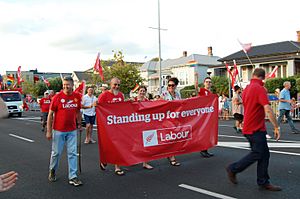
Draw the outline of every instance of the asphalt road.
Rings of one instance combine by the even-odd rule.
[[[108,198],[119,199],[130,198],[137,199],[144,198],[155,199],[182,198],[186,199],[201,198],[245,198],[250,199],[267,198],[300,198],[299,184],[300,180],[300,135],[289,134],[289,128],[287,124],[281,125],[282,133],[281,141],[277,142],[271,139],[269,143],[270,150],[272,150],[269,169],[272,183],[283,187],[283,192],[270,192],[259,189],[256,183],[256,165],[252,165],[249,169],[238,175],[239,185],[234,185],[229,182],[224,168],[228,164],[239,159],[248,152],[248,144],[242,135],[233,132],[233,121],[219,121],[219,146],[209,150],[216,155],[208,159],[202,158],[199,153],[188,154],[176,157],[183,164],[179,167],[172,167],[165,158],[150,163],[156,168],[150,171],[142,168],[141,164],[126,168],[126,175],[121,177],[115,175],[113,166],[109,166],[107,171],[99,170],[98,148],[96,144],[82,145],[82,173],[80,177],[85,185],[78,187],[74,187],[68,184],[66,154],[63,155],[57,175],[58,181],[50,184],[47,179],[51,144],[41,131],[38,112],[26,112],[22,118],[16,117],[0,120],[0,174],[14,169],[20,174],[16,186],[7,192],[0,193],[0,198],[17,199],[35,199],[98,198],[104,199]],[[296,123],[296,127],[300,128],[300,123]],[[267,123],[270,133],[271,125]]]

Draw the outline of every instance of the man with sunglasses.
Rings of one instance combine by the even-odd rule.
[[[115,77],[111,79],[110,84],[110,90],[105,91],[99,95],[98,100],[98,104],[105,103],[115,103],[122,102],[124,101],[124,97],[123,93],[119,91],[120,85],[120,80],[116,77]],[[118,166],[120,165],[115,165],[115,174],[121,176],[125,174],[125,172]],[[105,170],[106,164],[107,163],[100,163],[100,166],[101,170]]]
[[[207,96],[211,94],[212,94],[210,90],[211,90],[212,85],[212,81],[210,77],[206,77],[204,80],[204,88],[200,88],[200,89],[199,91],[198,86],[199,85],[195,84],[196,91],[198,91],[198,95],[201,96]],[[203,156],[201,157],[207,158],[209,158],[215,155],[213,154],[208,152],[208,150],[204,150],[199,153]]]

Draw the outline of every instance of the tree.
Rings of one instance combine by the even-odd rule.
[[[111,60],[105,61],[101,61],[101,64],[103,68],[104,78],[104,82],[103,82],[99,76],[99,74],[93,74],[92,79],[92,83],[96,85],[100,83],[104,83],[110,85],[109,84],[109,80],[110,82],[111,78],[116,77],[120,79],[121,81],[121,85],[120,89],[125,95],[129,95],[130,90],[134,88],[136,84],[141,84],[144,80],[141,78],[139,69],[140,65],[132,64],[127,64],[124,60],[124,56],[121,50],[116,52],[114,51],[113,59]]]
[[[115,62],[110,69],[110,77],[118,77],[121,81],[121,86],[120,90],[125,94],[129,94],[130,90],[134,88],[136,84],[141,84],[143,81],[142,76],[141,78],[139,68],[140,66],[132,64],[128,64],[122,60],[124,57],[121,51],[118,51],[118,52],[114,54],[114,60]]]
[[[60,77],[55,77],[57,78],[50,78],[49,81],[50,85],[49,89],[52,90],[54,90],[54,92],[60,92],[58,91],[62,90],[62,81]]]

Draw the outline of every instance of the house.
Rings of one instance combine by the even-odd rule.
[[[266,73],[270,73],[278,65],[278,69],[276,73],[276,77],[286,77],[295,75],[300,73],[300,31],[297,31],[297,35],[298,37],[297,41],[287,41],[279,42],[256,46],[253,46],[248,53],[249,59],[248,59],[245,53],[241,50],[218,60],[223,63],[225,62],[232,66],[234,60],[236,61],[241,83],[243,87],[248,84],[251,78],[254,68],[261,67],[265,69]],[[212,67],[215,75],[227,75],[224,63],[220,65]],[[250,58],[252,65],[249,60]]]
[[[77,88],[84,79],[87,82],[92,82],[92,74],[94,73],[89,72],[73,71],[71,75],[72,78],[74,82],[74,88]]]
[[[209,67],[219,65],[222,63],[217,60],[221,57],[213,56],[212,47],[208,47],[208,55],[192,54],[187,57],[187,51],[183,51],[183,56],[175,59],[171,59],[163,60],[161,62],[162,87],[165,87],[169,78],[172,77],[177,77],[179,81],[178,89],[181,89],[186,86],[194,85],[195,81],[196,81],[195,77],[195,73],[199,74],[198,75],[198,82],[202,82],[206,76],[211,73],[208,70]],[[148,92],[154,94],[159,91],[159,61],[149,61],[144,63],[140,69],[141,77],[145,79],[144,85],[148,86]]]

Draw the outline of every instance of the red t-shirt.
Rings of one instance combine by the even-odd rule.
[[[50,110],[54,111],[54,116],[53,129],[58,131],[65,132],[74,131],[76,128],[76,116],[78,111],[80,111],[81,107],[81,99],[79,94],[73,92],[71,95],[67,95],[62,92],[64,91],[61,91],[61,92],[55,95],[52,99],[51,105],[50,106]]]
[[[144,100],[138,100],[138,98],[136,96],[134,99],[134,102],[145,101],[149,101],[149,99],[148,98],[144,98]]]
[[[261,80],[257,79],[251,79],[250,83],[244,90],[242,94],[243,103],[244,107],[244,119],[243,134],[252,134],[257,131],[266,131],[265,120],[265,115],[264,106],[268,104],[269,104],[269,102],[266,90],[263,86],[263,82]]]
[[[200,88],[200,91],[198,93],[199,96],[208,96],[208,95],[212,94],[211,91],[208,90],[204,88]]]
[[[118,92],[118,93],[119,94],[115,95],[109,91],[105,91],[105,92],[99,95],[98,99],[98,103],[112,103],[123,102],[124,100],[124,96],[122,92]]]
[[[51,104],[51,100],[48,96],[47,98],[42,98],[39,103],[40,104],[41,112],[49,112],[50,104]]]

